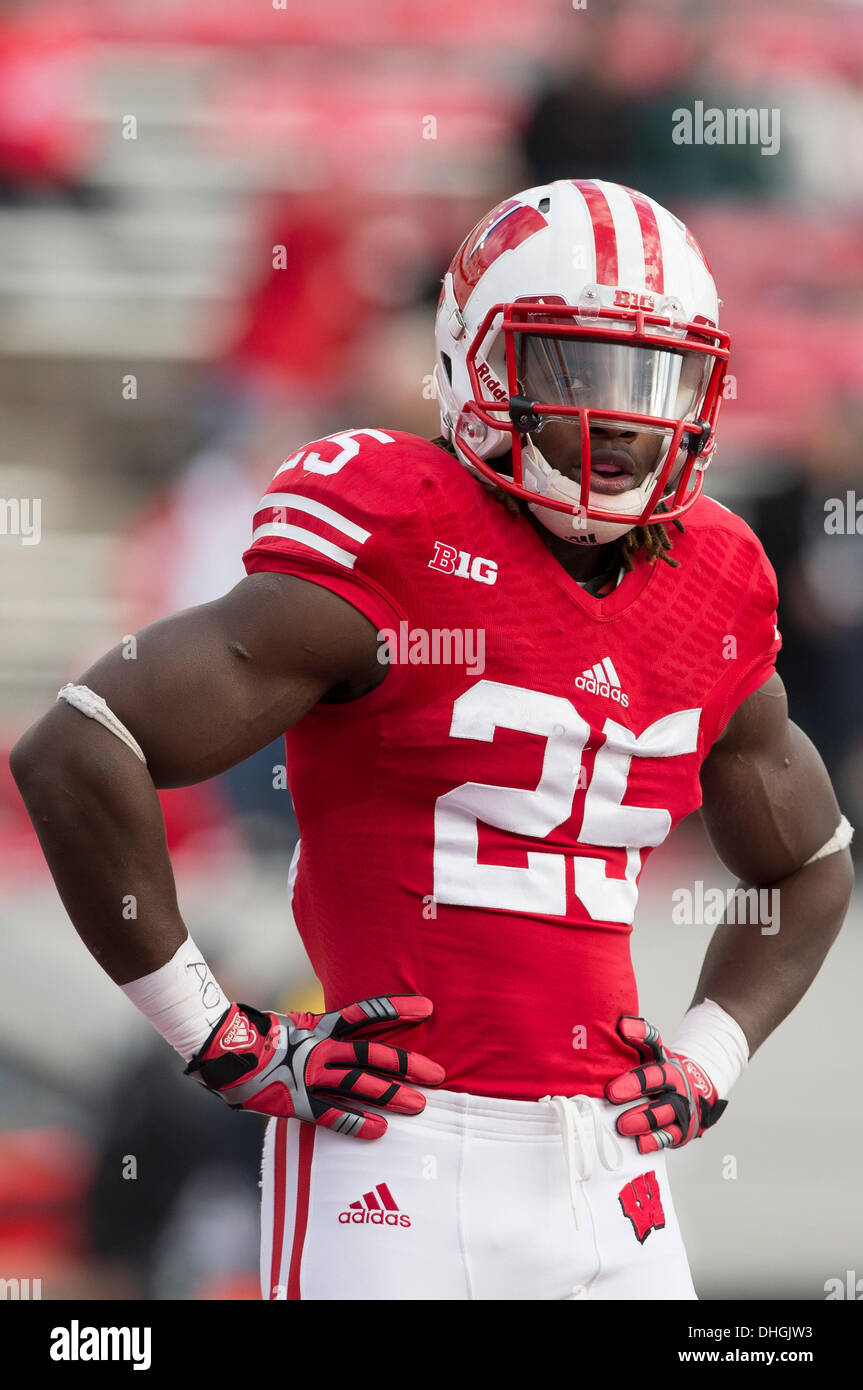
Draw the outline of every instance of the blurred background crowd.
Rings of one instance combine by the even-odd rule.
[[[732,337],[732,379],[707,488],[755,525],[780,576],[781,664],[794,716],[823,750],[848,818],[863,825],[863,535],[825,528],[825,505],[862,487],[858,440],[863,419],[863,10],[858,3],[672,0],[405,0],[245,3],[241,0],[0,0],[0,495],[41,500],[41,540],[0,534],[0,752],[103,650],[161,614],[218,596],[240,579],[254,505],[281,459],[307,439],[361,424],[435,434],[432,318],[442,272],[477,217],[516,189],[557,177],[602,177],[643,189],[686,220],[708,252]],[[0,767],[0,945],[4,986],[0,1034],[0,1278],[42,1277],[44,1297],[256,1297],[258,1126],[200,1095],[78,943],[55,896],[4,758]],[[318,990],[291,922],[284,888],[296,829],[275,746],[218,781],[162,798],[185,917],[229,991],[268,1006],[314,1007]],[[860,1206],[820,1210],[790,1261],[774,1247],[782,1215],[761,1216],[760,1193],[775,1190],[777,1123],[751,1154],[756,1176],[743,1205],[724,1214],[706,1158],[681,1156],[682,1213],[701,1293],[814,1297],[861,1236]],[[708,934],[692,936],[690,978],[668,987],[654,956],[668,936],[668,883],[719,876],[695,822],[666,850],[638,932],[655,933],[640,965],[644,995],[681,1014]],[[779,111],[781,146],[674,144],[672,112],[695,104]],[[825,1186],[815,1155],[798,1156],[787,1200],[805,1183]],[[740,1284],[739,1234],[768,1224]],[[828,1027],[838,996],[822,984],[815,1009]],[[859,958],[862,923],[856,908],[843,949]],[[787,1138],[800,1149],[793,1088],[787,1089]],[[845,1201],[841,1161],[834,1159],[832,1186]],[[833,977],[839,989],[853,966],[849,954]]]

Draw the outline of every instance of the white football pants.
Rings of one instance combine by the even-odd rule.
[[[261,1280],[263,1299],[346,1300],[541,1300],[546,1299],[663,1300],[696,1298],[669,1188],[664,1153],[640,1156],[635,1140],[617,1136],[613,1121],[621,1110],[601,1099],[557,1097],[528,1102],[484,1098],[441,1090],[428,1090],[426,1109],[418,1116],[388,1115],[388,1130],[380,1140],[362,1142],[298,1120],[272,1120],[267,1129],[263,1158]]]

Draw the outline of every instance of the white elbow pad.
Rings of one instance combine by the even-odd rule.
[[[818,850],[805,861],[805,866],[848,847],[852,841],[854,830],[844,815],[842,815],[838,826],[832,837]]]

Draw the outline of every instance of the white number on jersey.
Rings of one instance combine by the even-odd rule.
[[[529,850],[526,868],[478,863],[479,822],[539,841],[569,819],[579,781],[582,753],[590,732],[589,725],[566,698],[490,681],[480,681],[455,701],[450,736],[491,742],[498,727],[546,738],[540,781],[534,790],[468,782],[439,797],[435,809],[434,898],[440,903],[562,916],[566,914],[567,858],[572,858],[574,891],[594,920],[633,922],[642,848],[660,845],[672,825],[668,810],[623,805],[632,757],[676,757],[696,750],[701,709],[684,710],[662,717],[638,736],[609,718],[602,728],[607,739],[598,752],[586,797],[579,844],[627,848],[625,879],[609,878],[605,856],[578,857],[545,850]]]
[[[337,433],[327,437],[322,442],[338,443],[342,446],[334,458],[328,461],[322,460],[318,452],[310,449],[303,449],[298,451],[283,462],[273,477],[278,477],[281,473],[302,463],[304,471],[325,475],[331,475],[339,472],[359,452],[361,440],[358,436],[372,437],[382,444],[395,442],[392,436],[374,429],[356,429]]]

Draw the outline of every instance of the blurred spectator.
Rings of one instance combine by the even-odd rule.
[[[780,596],[779,622],[784,641],[778,668],[788,689],[791,716],[812,738],[829,769],[843,810],[853,824],[863,825],[863,657],[863,533],[863,514],[856,514],[856,501],[863,501],[858,443],[863,422],[863,398],[841,400],[821,417],[807,451],[786,472],[778,491],[760,499],[754,524],[777,571]],[[855,846],[860,854],[860,835]]]
[[[95,1169],[85,1205],[88,1246],[104,1278],[119,1269],[137,1292],[126,1296],[159,1299],[259,1298],[260,1166],[266,1117],[237,1113],[183,1074],[183,1061],[155,1034],[142,1051],[121,1060],[111,1086],[100,1100],[101,1123],[97,1125]],[[308,977],[271,982],[258,1003],[284,1011],[323,1009],[320,987]],[[211,964],[230,997],[246,997],[248,982],[244,965],[231,967],[232,943],[225,959],[210,952]]]
[[[88,1230],[91,1253],[106,1270],[119,1266],[133,1279],[139,1298],[190,1299],[206,1296],[216,1281],[242,1284],[247,1297],[257,1296],[259,1224],[258,1177],[264,1122],[259,1116],[239,1116],[184,1076],[182,1063],[161,1039],[154,1039],[143,1054],[120,1069],[112,1091],[105,1099],[96,1170],[88,1201]]]
[[[49,24],[27,12],[29,6],[4,0],[0,7],[0,203],[23,203],[59,199],[87,206],[102,197],[86,180],[85,171],[91,156],[91,141],[81,117],[91,53],[79,23],[63,23],[63,17],[55,15]]]
[[[279,414],[249,428],[242,445],[225,436],[224,443],[207,448],[191,459],[180,476],[136,517],[119,545],[118,583],[126,610],[126,631],[132,631],[159,617],[221,597],[245,576],[241,555],[250,543],[252,520],[260,496],[285,453],[295,446],[304,422],[293,424]],[[211,818],[218,822],[230,808],[249,846],[259,852],[290,856],[298,834],[289,792],[284,788],[284,778],[273,771],[285,763],[284,742],[281,738],[217,779],[194,789],[194,797],[207,802]],[[181,807],[190,791],[175,791],[170,799]],[[284,421],[285,433],[278,442],[278,422]]]
[[[532,185],[560,178],[596,177],[641,189],[672,208],[679,199],[733,194],[763,198],[773,186],[778,173],[775,158],[762,156],[760,148],[750,144],[682,145],[672,141],[673,114],[679,107],[692,111],[697,99],[707,108],[764,106],[764,92],[753,102],[711,71],[708,65],[713,28],[712,16],[668,8],[650,8],[649,15],[619,4],[591,13],[589,22],[578,32],[577,61],[546,76],[523,133],[522,146]]]

